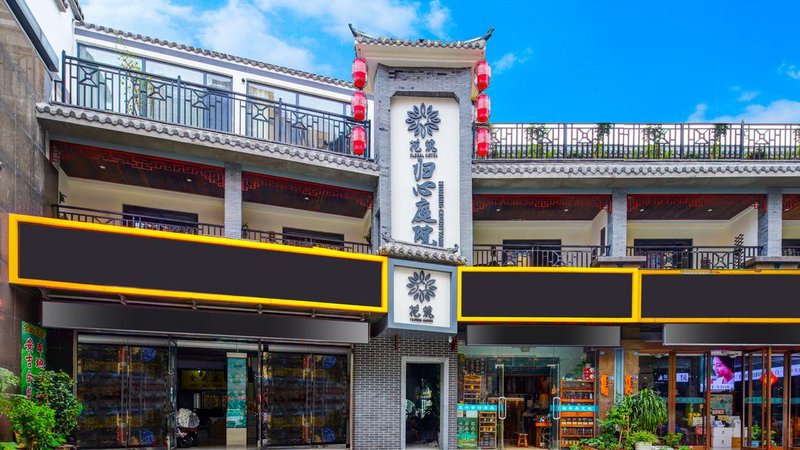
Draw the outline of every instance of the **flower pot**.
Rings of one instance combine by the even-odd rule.
[[[752,440],[751,442],[751,446],[754,447],[760,447],[760,440]]]
[[[653,450],[653,444],[639,442],[635,444],[635,450]]]

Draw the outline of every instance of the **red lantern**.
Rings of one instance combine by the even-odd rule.
[[[476,122],[481,123],[487,123],[489,120],[491,112],[491,104],[489,96],[484,93],[479,94],[475,103],[476,111]]]
[[[353,60],[352,71],[352,75],[354,84],[357,88],[361,89],[365,87],[367,80],[367,64],[365,59],[360,57]]]
[[[488,128],[481,127],[476,130],[476,155],[482,158],[488,156],[490,145],[490,134]]]
[[[351,132],[351,144],[354,155],[360,156],[364,155],[366,147],[366,135],[364,127],[360,126],[355,126]]]
[[[354,120],[361,121],[365,120],[367,112],[367,101],[366,96],[363,91],[358,91],[354,93],[351,101],[352,113]]]
[[[491,76],[491,68],[487,61],[483,60],[477,63],[475,70],[476,79],[475,80],[477,89],[480,91],[483,91],[489,87]]]

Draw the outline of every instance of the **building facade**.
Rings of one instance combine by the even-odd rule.
[[[658,434],[681,433],[681,444],[706,448],[787,448],[800,446],[800,316],[791,296],[800,285],[800,124],[620,124],[480,123],[475,69],[485,59],[490,33],[464,42],[410,41],[370,36],[353,28],[355,56],[366,62],[363,85],[85,23],[77,2],[6,0],[3,57],[1,185],[4,272],[2,365],[26,374],[26,335],[46,336],[46,367],[71,372],[85,407],[74,442],[80,448],[227,446],[255,448],[565,448],[598,433],[598,423],[617,398],[651,387],[667,402],[670,417]],[[199,416],[197,435],[188,438],[178,426],[189,409]],[[366,97],[366,118],[354,120],[351,99],[359,91]],[[478,152],[475,135],[488,134],[490,148]],[[364,129],[366,150],[353,146],[353,137]]]

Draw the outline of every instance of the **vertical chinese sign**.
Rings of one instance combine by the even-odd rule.
[[[30,398],[32,395],[32,390],[31,383],[34,377],[39,373],[45,370],[46,366],[46,331],[47,330],[23,321],[21,323],[21,360],[20,383],[21,392]]]
[[[397,241],[443,249],[451,249],[460,244],[460,202],[459,193],[460,167],[459,114],[458,103],[452,98],[419,98],[400,96],[392,98],[390,114],[391,168],[391,236]]]
[[[246,355],[233,354],[229,353],[227,361],[227,421],[227,428],[245,428],[247,423],[247,362]]]

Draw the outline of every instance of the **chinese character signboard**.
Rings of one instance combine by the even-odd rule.
[[[246,411],[247,407],[247,360],[245,354],[229,354],[227,360],[227,390],[228,394],[227,409],[227,428],[245,428],[247,421]]]
[[[391,100],[391,190],[392,202],[391,236],[398,241],[445,249],[459,244],[460,237],[459,210],[459,137],[458,104],[451,98],[424,98],[396,97]]]
[[[21,392],[31,398],[32,392],[31,383],[35,375],[45,370],[46,366],[46,332],[44,329],[23,321],[21,325],[21,361],[20,384]]]
[[[390,326],[394,328],[435,331],[449,333],[455,333],[456,328],[455,311],[455,268],[450,266],[438,265],[401,260],[390,259],[389,267],[390,273],[389,289],[390,301]]]

